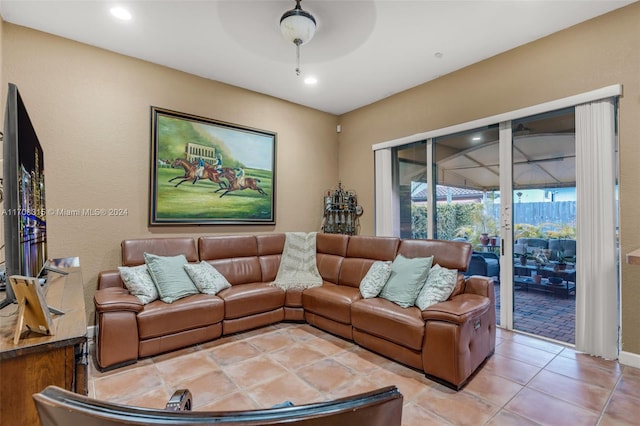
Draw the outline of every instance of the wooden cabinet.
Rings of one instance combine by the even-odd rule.
[[[55,335],[45,336],[26,331],[16,346],[12,343],[17,316],[17,304],[10,305],[0,310],[0,425],[40,425],[32,394],[39,392],[49,385],[54,385],[83,394],[87,395],[87,368],[86,357],[87,329],[82,276],[79,268],[70,268],[66,276],[50,272],[48,281],[44,288],[46,293],[46,301],[49,306],[62,310],[66,314],[53,316]]]

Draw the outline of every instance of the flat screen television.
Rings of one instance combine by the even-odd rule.
[[[14,275],[37,277],[45,267],[47,256],[46,218],[43,150],[16,85],[9,83],[6,104],[3,140],[3,203],[5,270],[5,280]],[[17,301],[10,285],[5,285],[6,293],[5,301],[0,302],[0,308]]]

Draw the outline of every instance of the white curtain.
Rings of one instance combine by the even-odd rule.
[[[618,282],[616,244],[616,211],[615,188],[616,164],[615,139],[615,100],[611,98],[576,106],[575,114],[576,120],[577,209],[576,318],[576,350],[609,359],[616,359],[618,355]]]
[[[392,173],[393,168],[392,159],[392,152],[390,148],[376,150],[374,153],[375,169],[375,222],[376,236],[399,236],[399,204],[397,201],[397,196],[394,195]]]

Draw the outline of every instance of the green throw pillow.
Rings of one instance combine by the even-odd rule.
[[[391,266],[391,273],[387,282],[378,296],[395,303],[404,308],[413,306],[419,293],[425,282],[433,261],[433,257],[421,258],[406,258],[402,255],[398,255],[393,262]]]
[[[166,303],[171,303],[179,299],[199,292],[187,273],[183,266],[188,263],[184,255],[166,257],[144,253],[145,262],[150,275],[157,288],[161,300]]]
[[[448,300],[457,282],[458,271],[454,269],[448,269],[436,264],[431,268],[424,286],[420,292],[415,302],[415,305],[422,310],[424,310],[434,304]]]

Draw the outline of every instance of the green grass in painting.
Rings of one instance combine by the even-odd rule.
[[[220,198],[224,190],[214,192],[220,188],[218,184],[207,180],[200,180],[193,185],[189,180],[175,187],[180,179],[168,182],[172,178],[183,175],[183,169],[159,168],[157,172],[157,198],[156,217],[160,220],[166,219],[203,220],[268,220],[272,218],[271,204],[272,184],[272,175],[270,171],[245,169],[246,176],[260,179],[259,185],[268,195],[261,195],[256,191],[248,189],[233,191]]]

